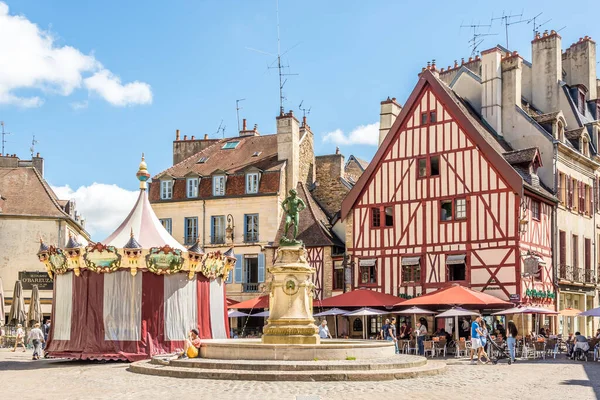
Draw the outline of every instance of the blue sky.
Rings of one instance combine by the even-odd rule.
[[[49,73],[44,62],[27,62],[27,57],[18,58],[24,65],[13,65],[11,51],[28,52],[28,40],[0,53],[0,118],[12,134],[7,137],[7,151],[27,159],[33,133],[39,142],[35,147],[46,159],[46,177],[62,196],[74,196],[90,220],[107,217],[93,212],[102,196],[106,214],[114,206],[119,217],[129,205],[138,182],[134,178],[141,152],[145,152],[151,175],[171,166],[171,148],[176,128],[183,134],[214,137],[222,119],[228,137],[237,134],[235,99],[245,98],[241,116],[264,133],[274,133],[279,103],[277,72],[266,68],[275,58],[246,49],[250,47],[275,54],[277,48],[275,1],[169,1],[106,1],[100,2],[24,0],[5,2],[10,20],[17,16],[37,26],[43,36],[50,32],[54,41],[48,47],[55,50],[71,45],[77,57],[57,60]],[[286,107],[298,114],[300,101],[312,108],[308,119],[315,135],[317,155],[334,152],[336,143],[322,141],[327,133],[339,130],[347,135],[358,128],[379,122],[379,102],[389,95],[403,103],[417,81],[417,72],[433,58],[441,68],[462,57],[469,58],[469,29],[459,29],[460,24],[488,23],[491,16],[511,11],[530,17],[544,11],[540,21],[553,20],[541,29],[565,29],[561,33],[564,49],[584,34],[600,39],[600,28],[588,15],[597,2],[579,2],[577,9],[564,13],[564,3],[504,1],[501,7],[473,7],[473,2],[441,2],[434,9],[417,2],[383,1],[280,1],[282,50],[296,46],[283,57],[293,73],[285,87]],[[529,59],[532,25],[524,23],[510,27],[510,46]],[[377,148],[373,145],[340,143],[341,152],[370,159]],[[2,70],[11,69],[24,81],[16,85],[10,75],[12,100],[2,100]],[[489,31],[499,35],[486,37],[482,50],[504,42],[504,29],[497,20]],[[0,27],[0,48],[15,39]],[[100,236],[109,232],[112,222],[91,229]],[[376,134],[376,125],[358,131],[357,137],[363,135]],[[111,186],[97,186],[95,192],[77,192],[79,188],[88,189],[94,182]],[[116,189],[122,197],[111,196]],[[27,74],[37,77],[27,80]]]

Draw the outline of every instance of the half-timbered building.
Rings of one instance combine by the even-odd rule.
[[[346,221],[346,246],[354,261],[353,287],[366,287],[407,298],[424,294],[457,283],[508,300],[518,301],[535,296],[542,305],[554,308],[553,268],[551,247],[553,210],[556,200],[540,181],[536,173],[542,164],[538,149],[515,150],[476,113],[471,105],[440,81],[435,70],[425,70],[405,105],[387,127],[382,125],[381,144],[374,158],[342,204],[342,216]]]

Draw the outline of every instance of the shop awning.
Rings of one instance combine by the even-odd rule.
[[[512,303],[502,300],[494,296],[481,292],[472,290],[468,288],[456,284],[447,288],[441,289],[429,294],[416,297],[406,301],[401,304],[403,306],[427,306],[441,308],[451,306],[460,306],[464,308],[484,309],[485,308],[506,308],[512,306]]]
[[[393,295],[379,292],[374,290],[364,289],[357,289],[352,291],[332,297],[322,300],[314,299],[313,304],[315,309],[322,307],[390,307],[405,300]]]
[[[446,265],[464,264],[466,259],[466,254],[461,254],[459,255],[450,255],[446,257]]]
[[[269,296],[261,296],[243,301],[233,305],[229,305],[229,309],[260,309],[269,307]]]
[[[407,266],[418,265],[420,264],[420,257],[418,256],[416,257],[403,257],[401,262],[403,266]]]

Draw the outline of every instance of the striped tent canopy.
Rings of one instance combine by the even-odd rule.
[[[224,279],[234,267],[236,259],[232,249],[228,254],[203,252],[197,245],[187,249],[175,240],[164,228],[151,208],[146,189],[146,180],[150,177],[143,157],[137,176],[140,182],[140,192],[137,202],[123,223],[105,241],[84,246],[71,237],[63,249],[41,244],[38,258],[45,264],[49,274],[54,280],[52,322],[46,349],[51,356],[78,359],[115,359],[133,361],[182,349],[190,329],[197,329],[202,339],[227,338],[229,331]]]

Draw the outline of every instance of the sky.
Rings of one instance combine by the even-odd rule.
[[[171,166],[175,129],[180,129],[182,135],[220,137],[219,126],[225,126],[225,136],[237,135],[236,99],[243,99],[239,116],[264,134],[276,132],[275,119],[279,110],[279,86],[276,68],[277,36],[276,0],[234,1],[118,1],[86,2],[71,0],[0,0],[0,117],[8,133],[5,152],[28,160],[33,136],[37,141],[34,148],[45,160],[45,176],[61,199],[74,198],[94,240],[101,240],[118,226],[136,200],[138,183],[135,174],[143,151],[152,176]],[[338,145],[343,153],[370,160],[376,151],[380,101],[389,96],[404,104],[426,62],[435,59],[439,69],[471,55],[469,44],[473,29],[461,25],[493,25],[478,28],[484,41],[478,49],[485,50],[499,43],[506,46],[505,29],[500,20],[490,20],[505,14],[521,14],[524,20],[543,12],[537,23],[549,21],[541,29],[560,29],[564,49],[584,35],[600,39],[600,28],[589,12],[598,9],[596,1],[581,1],[566,14],[563,1],[534,2],[524,1],[482,2],[475,8],[472,1],[433,2],[424,7],[418,2],[390,1],[279,1],[281,50],[287,76],[284,107],[301,117],[300,103],[311,110],[307,117],[315,137],[316,154],[331,154]],[[523,22],[509,26],[509,47],[529,59],[533,29],[532,23]]]

